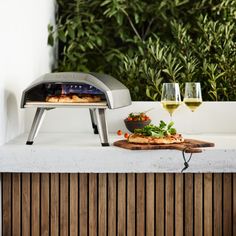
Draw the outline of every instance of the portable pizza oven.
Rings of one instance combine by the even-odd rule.
[[[39,130],[46,111],[57,108],[89,108],[92,125],[94,134],[99,134],[102,146],[109,146],[107,125],[106,123],[105,112],[107,108],[111,109],[115,109],[127,106],[131,104],[131,99],[129,91],[123,84],[111,76],[104,74],[72,72],[61,72],[57,73],[49,73],[42,76],[36,80],[27,88],[23,92],[21,102],[21,108],[37,108],[26,145],[32,145]],[[72,97],[78,99],[73,102]],[[60,97],[64,97],[61,101]],[[51,100],[47,98],[52,98]]]

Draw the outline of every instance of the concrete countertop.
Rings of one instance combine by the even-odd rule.
[[[85,172],[108,173],[112,172],[117,173],[137,173],[142,172],[149,173],[153,172],[178,173],[183,169],[184,163],[181,151],[173,150],[164,150],[132,151],[113,146],[107,147],[101,147],[100,144],[99,136],[91,133],[49,133],[41,133],[35,141],[34,145],[30,146],[24,145],[27,138],[26,134],[21,135],[8,143],[0,147],[0,172],[15,172],[46,173],[81,173]],[[193,154],[189,167],[185,172],[195,173],[218,172],[236,172],[236,135],[212,134],[197,134],[193,135],[182,135],[186,138],[192,138],[216,143],[215,148],[205,148],[202,153]],[[110,138],[111,144],[121,137],[111,133]],[[186,154],[187,159],[190,154]]]

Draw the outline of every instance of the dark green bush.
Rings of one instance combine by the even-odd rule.
[[[201,81],[204,100],[217,100],[221,101],[236,100],[236,0],[197,0],[193,1],[187,0],[161,0],[157,1],[145,0],[83,0],[58,0],[59,10],[56,19],[56,27],[49,26],[49,33],[48,42],[52,46],[56,38],[59,42],[59,55],[56,71],[91,71],[104,72],[112,75],[120,80],[130,89],[133,100],[160,100],[161,83],[176,81],[183,87],[184,82],[191,81]]]

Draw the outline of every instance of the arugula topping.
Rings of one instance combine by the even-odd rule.
[[[135,128],[134,133],[139,134],[141,134],[145,136],[149,136],[161,138],[165,136],[172,135],[176,134],[177,132],[175,128],[173,128],[174,123],[172,120],[168,125],[163,121],[161,119],[159,126],[151,125],[153,124],[148,125],[141,129],[136,129]]]

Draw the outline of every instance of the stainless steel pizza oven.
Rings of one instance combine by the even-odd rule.
[[[26,145],[32,145],[41,125],[44,116],[47,111],[57,108],[77,108],[84,107],[89,108],[93,130],[95,134],[99,134],[102,146],[109,146],[108,132],[105,115],[106,109],[114,109],[124,107],[131,104],[131,99],[129,91],[121,82],[110,76],[105,74],[71,72],[62,72],[58,73],[49,73],[42,76],[36,80],[27,88],[23,92],[21,102],[21,108],[31,108],[29,107],[37,108]],[[75,95],[78,99],[89,98],[89,101],[86,100],[82,102],[60,101],[62,100],[54,101],[48,100],[49,97],[71,97]],[[94,98],[100,98],[98,100]]]

